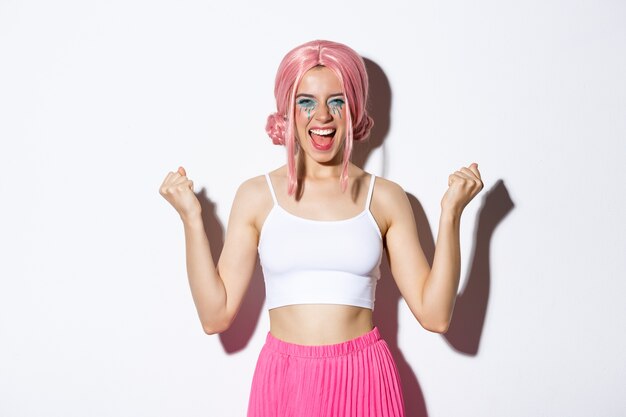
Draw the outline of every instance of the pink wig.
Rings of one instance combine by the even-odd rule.
[[[293,49],[283,58],[276,75],[274,92],[277,105],[277,112],[270,115],[267,120],[266,131],[275,145],[286,145],[288,172],[288,194],[293,194],[297,187],[297,177],[295,159],[296,146],[294,129],[295,101],[296,90],[303,76],[308,70],[317,66],[324,66],[334,71],[340,82],[344,93],[348,110],[346,120],[347,125],[340,181],[343,191],[348,187],[348,167],[354,140],[363,140],[368,136],[374,122],[367,113],[366,106],[368,94],[368,78],[363,60],[355,51],[343,44],[321,40],[308,42]]]

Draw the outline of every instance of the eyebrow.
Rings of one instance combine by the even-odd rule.
[[[296,98],[303,97],[311,98],[315,98],[315,96],[310,94],[305,93],[301,93],[297,95]],[[335,93],[330,95],[329,94],[329,98],[337,96],[344,96],[344,94],[342,93]]]

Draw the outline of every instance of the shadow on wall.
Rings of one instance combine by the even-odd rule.
[[[495,229],[509,212],[513,209],[514,205],[502,180],[498,180],[492,188],[483,195],[481,206],[478,213],[476,231],[473,241],[473,250],[468,277],[462,290],[457,297],[453,315],[448,331],[444,336],[449,345],[458,352],[469,355],[477,355],[485,320],[487,304],[489,297],[491,276],[490,271],[490,244]]]
[[[484,196],[478,216],[478,222],[473,242],[473,254],[471,260],[471,267],[464,287],[457,298],[450,326],[447,333],[442,335],[451,347],[457,352],[473,356],[477,354],[484,324],[489,295],[490,279],[489,253],[491,238],[496,227],[512,208],[513,204],[503,183],[500,179]],[[401,299],[401,295],[392,277],[388,264],[385,258],[381,268],[381,278],[378,284],[374,317],[374,321],[380,328],[381,334],[387,342],[396,361],[402,382],[407,416],[427,417],[426,403],[417,378],[398,345],[398,304]],[[407,194],[414,212],[421,246],[431,267],[434,258],[435,240],[427,218],[421,205],[413,195]]]
[[[514,206],[501,179],[487,192],[483,191],[483,197],[479,211],[470,270],[464,287],[457,298],[451,323],[448,332],[442,335],[453,349],[463,354],[472,355],[477,354],[483,328],[489,295],[490,274],[489,261],[489,246],[494,229]],[[393,279],[387,259],[385,257],[381,266],[381,278],[378,284],[374,314],[374,322],[378,326],[396,361],[401,378],[407,417],[426,417],[428,414],[425,400],[418,380],[398,345],[398,322],[399,302],[402,297]],[[382,68],[371,60],[365,59],[370,81],[370,106],[369,111],[376,123],[369,138],[365,143],[356,145],[353,160],[358,166],[363,167],[374,149],[380,148],[383,152],[383,166],[382,175],[386,173],[387,162],[383,144],[390,128],[391,101],[392,95],[390,85]],[[431,267],[435,250],[435,238],[423,208],[415,196],[407,193],[416,221],[420,244]]]
[[[226,352],[230,354],[235,353],[245,348],[252,336],[260,318],[265,300],[265,286],[261,268],[258,260],[247,292],[243,299],[241,307],[235,319],[228,330],[219,334],[220,340]],[[206,234],[209,240],[213,259],[217,263],[223,247],[225,230],[217,216],[215,204],[206,196],[206,189],[203,188],[197,196],[201,204],[203,221]]]
[[[470,269],[465,285],[457,298],[451,324],[447,333],[442,335],[450,346],[457,352],[472,356],[477,354],[484,324],[489,296],[490,279],[489,253],[491,238],[496,227],[514,206],[502,180],[498,180],[488,192],[484,192],[479,211]],[[374,323],[378,326],[396,361],[401,378],[407,417],[427,417],[427,406],[418,380],[398,345],[398,322],[399,302],[402,298],[391,274],[385,256],[381,268],[381,278],[378,283],[374,316]],[[370,81],[370,113],[376,122],[368,140],[355,146],[352,160],[356,165],[363,167],[374,149],[381,147],[388,133],[390,124],[391,92],[388,80],[381,68],[371,60],[365,59]],[[249,342],[259,321],[265,300],[265,287],[261,269],[258,260],[253,277],[236,319],[228,330],[218,335],[226,353],[234,353],[243,349]],[[206,197],[206,190],[202,189],[197,195],[201,203],[205,230],[211,244],[213,258],[217,261],[223,247],[224,229],[215,212],[215,204]],[[434,257],[435,240],[425,212],[415,196],[407,193],[415,216],[421,245],[431,266]],[[385,172],[386,159],[383,153],[383,176]]]

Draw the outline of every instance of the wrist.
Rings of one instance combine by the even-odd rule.
[[[180,217],[185,227],[204,227],[203,224],[202,216],[201,215],[201,211],[196,213],[181,215],[180,216]]]
[[[456,220],[456,221],[460,220],[462,212],[462,208],[458,208],[442,207],[441,215],[441,219],[444,220]]]

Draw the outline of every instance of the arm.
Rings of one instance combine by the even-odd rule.
[[[235,318],[251,279],[256,262],[258,236],[255,219],[263,202],[255,201],[260,194],[254,180],[246,181],[238,190],[232,208],[223,249],[217,268],[211,254],[209,242],[205,232],[199,204],[195,204],[192,186],[185,188],[185,183],[190,183],[185,176],[171,174],[162,190],[161,194],[177,208],[183,221],[185,236],[187,274],[192,295],[200,321],[206,333],[213,334],[225,331]],[[186,199],[192,203],[187,204],[181,203]]]
[[[199,214],[183,218],[186,253],[186,265],[189,284],[196,309],[204,331],[208,334],[218,333],[226,328],[226,305],[227,295],[224,283],[218,273],[210,249],[210,245],[206,235],[201,215]]]
[[[392,273],[400,291],[415,317],[425,329],[439,333],[445,333],[450,325],[460,278],[460,218],[464,207],[482,188],[479,175],[472,179],[464,170],[456,172],[463,174],[463,179],[459,179],[459,174],[454,173],[449,182],[450,187],[444,196],[432,269],[428,265],[419,241],[412,209],[404,191],[398,186],[392,183],[386,192],[388,196],[385,211],[389,213],[386,237],[387,251]]]
[[[263,201],[254,201],[259,199],[258,187],[255,186],[253,179],[241,185],[237,192],[231,210],[223,249],[216,267],[212,257],[207,238],[202,223],[196,218],[185,222],[185,229],[187,253],[187,268],[190,287],[199,318],[206,333],[211,334],[219,333],[228,329],[236,316],[250,283],[256,263],[257,256],[258,232],[254,222],[259,207],[263,207]]]

